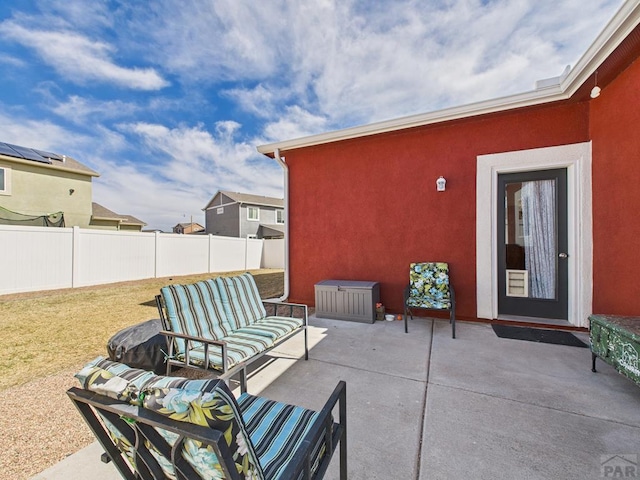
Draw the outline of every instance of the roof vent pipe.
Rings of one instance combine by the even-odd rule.
[[[281,301],[285,301],[288,299],[290,288],[289,265],[289,170],[284,158],[281,157],[279,149],[274,149],[274,158],[279,164],[283,168],[284,178],[284,228],[285,251],[284,252],[284,291],[282,296],[277,300]]]

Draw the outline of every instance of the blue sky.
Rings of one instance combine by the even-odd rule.
[[[171,1],[3,0],[0,7],[0,141],[71,155],[102,174],[93,183],[93,200],[121,214],[131,214],[147,222],[149,228],[168,230],[177,223],[193,220],[205,224],[202,209],[218,189],[282,197],[283,183],[281,168],[255,151],[257,145],[474,102],[532,90],[536,80],[560,75],[567,64],[573,66],[621,5],[623,0],[377,0],[175,0]]]

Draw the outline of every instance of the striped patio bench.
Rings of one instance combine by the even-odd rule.
[[[321,410],[315,411],[243,393],[237,400],[222,379],[191,380],[177,377],[160,376],[115,362],[99,358],[87,364],[76,376],[82,385],[68,390],[68,395],[104,449],[103,462],[112,461],[122,477],[128,480],[176,479],[183,480],[221,479],[240,480],[290,480],[323,478],[335,450],[340,442],[340,480],[347,480],[346,412],[346,384],[341,380]],[[334,420],[333,410],[338,410],[338,421]]]
[[[304,332],[304,359],[308,360],[308,346],[307,331],[308,313],[306,305],[278,302],[262,301],[253,276],[249,272],[235,276],[217,278],[186,285],[171,285],[163,287],[156,300],[163,327],[162,333],[168,337],[167,376],[174,367],[204,369],[225,380],[239,374],[242,393],[246,392],[246,367],[286,340],[300,332]]]

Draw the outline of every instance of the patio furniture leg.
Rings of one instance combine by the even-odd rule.
[[[452,305],[450,317],[450,322],[452,326],[452,338],[455,339],[455,306]]]
[[[344,427],[344,432],[340,441],[340,480],[347,480],[347,427],[346,392],[346,384],[342,392],[339,404],[339,423]]]
[[[247,381],[246,366],[240,370],[240,379],[241,393],[246,393],[247,391]]]
[[[597,355],[594,353],[592,353],[592,372],[597,372],[596,367],[596,361]]]

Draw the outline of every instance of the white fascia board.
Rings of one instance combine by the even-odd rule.
[[[640,0],[627,0],[615,14],[575,66],[559,84],[527,92],[427,113],[409,116],[290,140],[261,145],[257,147],[258,153],[271,154],[277,150],[284,152],[295,149],[406,129],[476,116],[550,103],[570,98],[595,71],[598,66],[608,57],[640,22]]]
[[[201,210],[206,211],[228,206],[234,205],[240,203],[233,201],[235,202],[230,202],[222,204],[211,205]]]
[[[562,90],[572,96],[577,90],[596,70],[598,66],[604,62],[640,22],[640,0],[627,0],[620,8],[607,24],[598,36],[561,83]]]
[[[503,97],[445,109],[424,114],[419,114],[325,133],[285,141],[257,146],[258,152],[264,154],[273,153],[277,148],[282,152],[289,150],[350,139],[422,126],[513,109],[541,104],[568,98],[561,90],[560,86],[556,85],[551,87],[510,96]]]
[[[92,214],[91,218],[92,220],[105,221],[110,221],[119,223],[123,223],[124,220],[120,218],[112,217],[107,217],[93,216]]]
[[[213,207],[212,203],[215,199],[218,194],[222,192],[219,189],[211,198],[207,204],[202,210],[203,211],[205,211],[212,207]]]
[[[272,207],[277,209],[281,209],[285,207],[282,205],[270,203],[251,202],[245,201],[240,201],[236,203],[239,203],[240,205],[255,206],[268,207]]]

